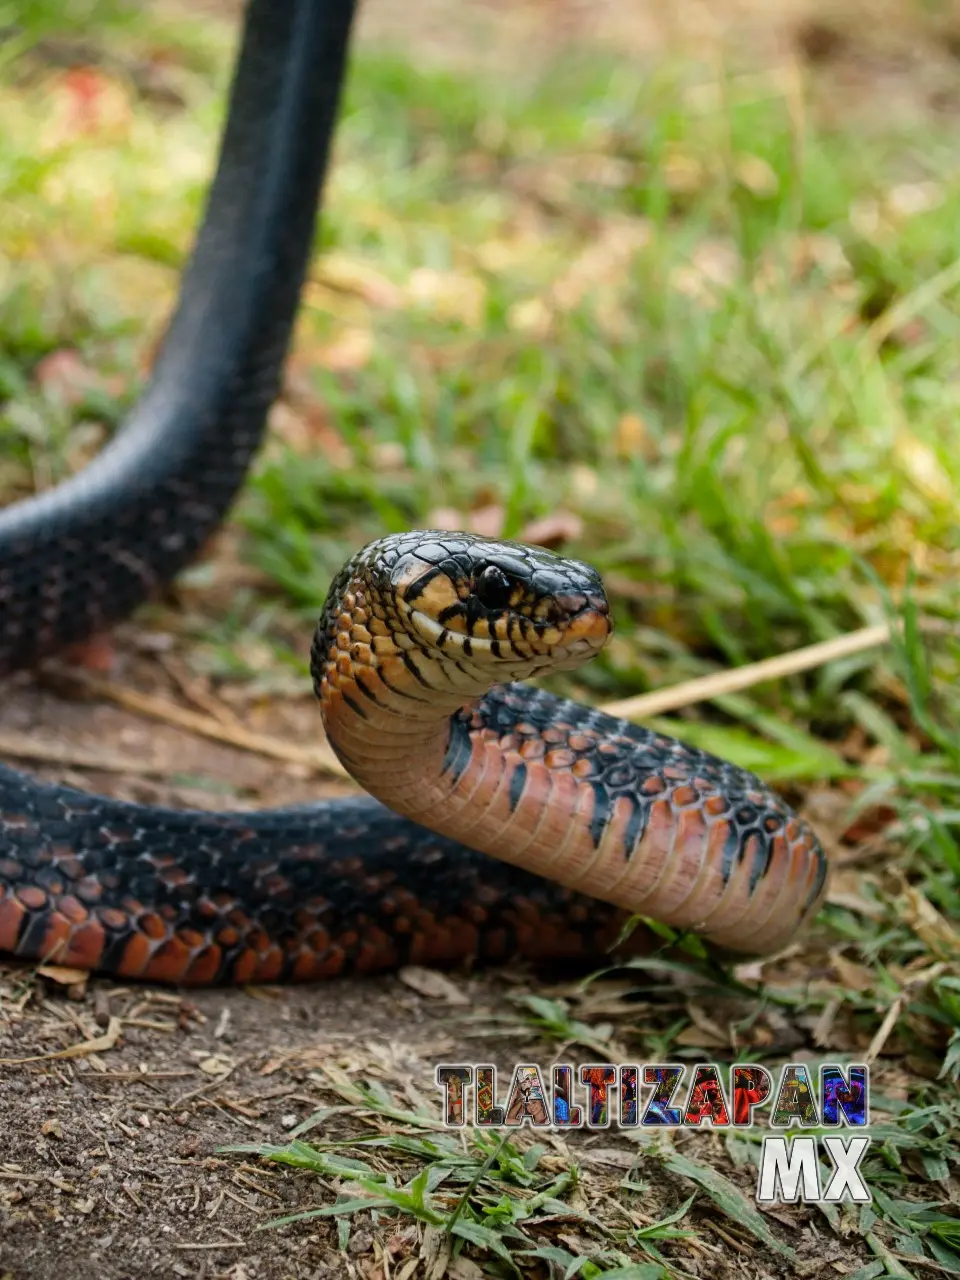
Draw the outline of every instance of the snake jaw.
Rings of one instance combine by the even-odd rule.
[[[529,637],[523,637],[529,646],[527,653],[521,647],[523,641],[505,643],[496,638],[469,636],[450,630],[419,609],[403,606],[401,612],[411,628],[436,655],[438,660],[454,659],[463,671],[464,666],[477,676],[478,691],[485,691],[492,682],[505,683],[528,679],[538,675],[573,669],[596,655],[610,637],[611,627],[608,613],[592,606],[579,610],[566,625],[531,630]]]

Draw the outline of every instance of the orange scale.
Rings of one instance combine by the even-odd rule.
[[[330,945],[330,940],[328,932],[322,928],[313,930],[307,937],[306,944],[312,951],[318,954],[322,954],[326,952]]]
[[[486,936],[485,941],[485,954],[495,959],[501,956],[506,952],[507,944],[507,933],[503,928],[498,928],[490,931]]]
[[[206,935],[188,926],[182,926],[176,930],[176,936],[186,945],[192,948],[196,948],[204,945],[206,941]]]
[[[520,923],[515,926],[514,932],[518,951],[528,957],[535,956],[537,948],[537,940],[538,930],[531,925]]]
[[[163,872],[160,878],[165,885],[169,887],[179,887],[189,882],[192,878],[190,874],[180,866],[172,866]]]
[[[439,926],[428,937],[427,945],[429,959],[435,963],[450,959],[459,955],[459,948],[454,945],[450,929],[444,926]]]
[[[26,909],[12,897],[0,898],[0,950],[7,951],[15,950],[21,926],[26,914]]]
[[[69,943],[72,930],[69,922],[58,913],[54,912],[49,917],[39,950],[40,957],[45,961],[50,961],[62,963],[63,955]]]
[[[144,912],[137,917],[137,925],[147,938],[154,940],[161,940],[166,938],[168,933],[168,926],[157,912]]]
[[[233,962],[231,973],[232,981],[238,985],[244,985],[254,980],[256,974],[258,959],[256,953],[250,949],[246,949],[237,956]]]
[[[673,793],[672,799],[674,804],[680,806],[686,806],[697,802],[699,798],[697,793],[691,786],[680,786]]]
[[[423,933],[417,932],[411,937],[408,949],[407,962],[414,964],[419,963],[426,958],[428,951],[427,941]]]
[[[271,945],[265,952],[259,956],[256,972],[256,980],[262,982],[271,982],[277,980],[283,972],[285,956],[279,946]]]
[[[714,823],[708,830],[706,860],[710,863],[722,860],[724,847],[731,831],[731,826],[727,820],[721,820]]]
[[[663,780],[655,775],[651,775],[641,784],[640,789],[645,795],[655,795],[663,793],[666,788]]]
[[[177,983],[184,979],[191,962],[191,952],[178,938],[172,937],[163,942],[151,955],[143,972],[144,977],[152,981]]]
[[[319,966],[317,955],[309,950],[304,950],[297,955],[288,971],[288,976],[292,982],[308,982],[314,980]]]
[[[314,976],[317,981],[338,976],[344,968],[345,955],[335,944],[330,950],[329,954],[319,961]]]
[[[240,935],[236,929],[231,927],[225,927],[216,934],[216,941],[221,947],[225,949],[234,947],[239,943]]]
[[[59,898],[56,909],[73,925],[81,924],[88,919],[89,913],[87,909],[78,899],[71,895],[66,895]]]
[[[369,973],[376,972],[389,967],[394,963],[395,957],[391,949],[375,945],[371,942],[364,942],[354,960],[354,967],[358,973]]]
[[[106,938],[105,930],[97,921],[91,920],[73,931],[61,962],[66,966],[92,970],[98,966],[102,956]]]
[[[557,748],[547,752],[544,758],[544,762],[548,768],[555,769],[561,769],[570,768],[574,763],[576,758],[574,753],[570,750],[566,748]]]
[[[92,906],[103,898],[103,886],[99,880],[94,880],[92,875],[79,881],[73,886],[74,893]]]
[[[47,896],[44,890],[36,886],[26,885],[17,887],[16,896],[25,907],[32,910],[39,910],[47,905]]]
[[[726,812],[729,807],[729,802],[721,796],[713,795],[703,800],[702,806],[705,813],[712,816],[717,816]]]
[[[150,958],[150,944],[147,938],[139,933],[135,933],[127,940],[117,972],[119,976],[130,977],[141,977]]]
[[[96,915],[103,925],[110,929],[119,930],[127,928],[131,925],[130,918],[121,910],[108,907],[101,907],[96,909]]]
[[[184,980],[192,985],[204,986],[214,982],[219,972],[222,959],[222,954],[218,946],[208,945],[195,955],[190,963]]]

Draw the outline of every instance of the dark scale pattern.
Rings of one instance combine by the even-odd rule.
[[[776,837],[786,834],[809,840],[818,870],[803,909],[808,909],[818,898],[827,874],[827,861],[820,844],[784,801],[755,775],[705,752],[673,739],[526,685],[497,686],[471,711],[461,711],[454,718],[445,766],[455,778],[467,766],[473,735],[493,735],[502,750],[517,752],[527,760],[544,759],[551,767],[568,770],[591,784],[596,798],[591,835],[598,846],[619,797],[632,804],[633,814],[624,843],[624,857],[629,859],[642,839],[653,803],[666,800],[677,813],[687,806],[708,806],[712,819],[725,821],[730,831],[723,849],[722,876],[724,883],[751,846],[755,851],[749,879],[751,894],[770,867]],[[523,785],[521,780],[511,798],[516,805]]]
[[[403,963],[499,962],[518,956],[598,960],[616,939],[626,917],[620,911],[462,847],[398,817],[370,798],[266,812],[213,815],[134,806],[51,785],[47,786],[0,765],[0,950],[41,960],[55,948],[59,962],[163,982],[222,982],[314,979],[345,973],[393,969]]]

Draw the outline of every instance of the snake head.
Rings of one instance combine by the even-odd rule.
[[[508,681],[577,666],[599,652],[611,633],[610,610],[598,571],[586,563],[518,543],[487,539],[474,534],[442,531],[422,531],[394,538],[388,554],[380,553],[378,574],[380,590],[393,600],[398,618],[417,643],[437,658],[447,658],[476,669],[493,681]]]

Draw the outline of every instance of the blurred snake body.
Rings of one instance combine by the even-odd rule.
[[[723,949],[756,954],[779,948],[816,913],[825,887],[826,859],[811,830],[755,776],[678,742],[519,682],[577,665],[597,652],[610,632],[609,608],[595,569],[545,551],[453,532],[416,531],[371,542],[333,581],[313,642],[312,675],[329,741],[367,796],[261,813],[210,814],[128,804],[49,784],[0,765],[0,953],[158,982],[200,984],[309,980],[420,965],[570,959],[601,963],[633,914],[699,932]],[[353,5],[335,0],[256,0],[249,6],[217,176],[178,306],[149,385],[126,427],[87,470],[51,492],[0,512],[0,676],[20,669],[123,618],[193,557],[227,512],[256,450],[276,391],[313,239],[317,208],[346,60]]]

